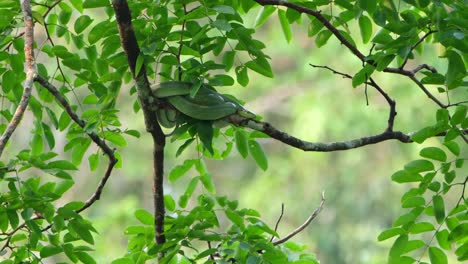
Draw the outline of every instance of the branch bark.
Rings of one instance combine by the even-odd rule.
[[[153,183],[155,226],[155,239],[157,244],[163,244],[166,239],[164,233],[164,224],[165,210],[164,201],[163,178],[164,153],[165,141],[165,136],[158,122],[155,110],[158,105],[158,99],[153,96],[146,72],[144,63],[138,73],[136,69],[137,60],[140,55],[140,51],[132,24],[131,19],[131,13],[126,0],[113,0],[112,4],[116,15],[120,36],[122,46],[126,54],[130,69],[136,84],[139,102],[143,111],[147,131],[151,133],[153,140],[154,147],[153,154],[153,169],[154,167]]]
[[[25,26],[25,32],[24,37],[25,41],[25,45],[24,49],[26,61],[25,66],[26,74],[26,78],[24,84],[24,88],[22,96],[14,114],[5,131],[0,138],[0,158],[3,153],[5,147],[11,137],[18,126],[21,120],[28,105],[31,94],[33,84],[33,80],[36,74],[37,74],[35,66],[34,51],[34,25],[31,8],[30,1],[28,0],[21,1],[21,5]]]

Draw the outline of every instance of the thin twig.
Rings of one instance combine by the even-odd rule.
[[[284,214],[284,203],[282,203],[281,206],[281,212],[279,217],[275,225],[275,232],[277,232],[279,224]],[[274,236],[272,236],[270,240],[270,242],[272,242],[274,238]]]
[[[428,29],[430,30],[422,37],[411,47],[409,52],[404,61],[400,67],[400,69],[403,69],[407,63],[409,59],[409,55],[418,45],[424,41],[427,37],[436,32],[435,30]]]
[[[314,211],[305,222],[290,233],[288,234],[284,237],[280,239],[276,240],[272,242],[275,246],[286,242],[293,237],[305,229],[318,215],[321,211],[324,205],[325,201],[324,192],[322,192],[321,197],[321,202],[319,206]]]
[[[24,84],[24,88],[22,96],[14,114],[5,131],[0,138],[0,156],[1,156],[6,145],[19,124],[29,103],[30,98],[33,84],[33,80],[37,72],[35,67],[34,52],[34,25],[31,8],[30,1],[28,0],[23,0],[21,6],[24,19],[25,28],[25,32],[24,36],[25,40],[25,45],[24,49],[26,62],[25,66],[26,74],[26,78]]]

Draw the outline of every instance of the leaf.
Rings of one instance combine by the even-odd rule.
[[[238,129],[235,132],[235,139],[236,147],[240,155],[244,158],[246,158],[248,155],[248,138],[246,134],[247,133],[242,130]]]
[[[167,194],[164,195],[164,200],[165,208],[169,211],[174,211],[176,207],[175,201],[174,200],[171,195]]]
[[[58,161],[53,161],[47,164],[46,168],[49,169],[53,169],[70,170],[76,170],[78,169],[74,164],[69,161],[65,160],[56,160]]]
[[[423,143],[426,139],[434,136],[449,129],[449,125],[444,122],[438,122],[435,126],[426,127],[418,131],[411,136],[411,139],[418,143]]]
[[[368,64],[362,68],[358,73],[356,73],[352,79],[352,83],[353,87],[356,87],[361,84],[366,82],[371,76],[375,69],[375,67],[369,64]]]
[[[445,207],[443,199],[440,195],[435,195],[434,197],[433,195],[433,200],[434,214],[436,219],[439,224],[443,223],[443,222],[445,218]]]
[[[78,252],[74,252],[74,253],[76,256],[82,263],[87,264],[96,264],[96,262],[88,253],[80,251],[76,251]]]
[[[392,258],[396,258],[400,257],[403,253],[405,249],[408,242],[408,235],[404,234],[398,237],[393,244],[389,252],[389,257]]]
[[[457,125],[463,122],[464,121],[467,114],[468,107],[460,105],[461,106],[457,106],[457,107],[454,114],[453,114],[451,119],[450,122],[451,125]]]
[[[42,258],[46,258],[60,253],[63,252],[62,248],[60,247],[49,245],[45,246],[40,250],[40,255]]]
[[[181,156],[179,155],[183,153],[183,152],[191,143],[195,141],[195,138],[190,138],[188,139],[177,149],[176,153],[176,157]]]
[[[120,133],[111,131],[105,131],[99,134],[105,139],[109,141],[118,146],[123,147],[127,145],[127,143],[125,139]]]
[[[440,247],[446,250],[450,250],[451,249],[451,245],[448,240],[449,234],[448,230],[444,229],[437,232],[436,233],[436,238]]]
[[[268,166],[268,161],[266,156],[263,150],[258,142],[254,140],[249,140],[248,143],[249,150],[251,154],[251,155],[254,159],[259,167],[263,170],[267,170]]]
[[[90,244],[94,244],[94,240],[92,235],[90,231],[90,227],[89,225],[82,222],[84,220],[73,220],[69,222],[68,227],[75,231],[78,236],[84,241]]]
[[[379,240],[377,241],[383,241],[387,239],[395,236],[398,235],[404,234],[406,231],[402,228],[398,227],[394,227],[386,230],[380,233],[377,239]]]
[[[224,70],[229,71],[232,67],[233,66],[236,53],[235,51],[228,51],[224,53],[222,61],[225,66]]]
[[[235,225],[242,229],[246,228],[245,227],[244,222],[244,220],[237,212],[230,209],[225,209],[225,213],[228,219]]]
[[[393,181],[398,183],[413,182],[419,182],[423,180],[423,178],[420,174],[416,173],[413,173],[406,170],[401,170],[396,172],[391,176],[392,180]]]
[[[426,232],[435,230],[435,229],[432,223],[426,222],[421,222],[411,225],[408,231],[412,234],[417,234]]]
[[[270,16],[276,11],[276,7],[269,5],[267,6],[262,6],[260,9],[255,21],[255,27],[259,27],[263,24],[265,23],[269,16]]]
[[[137,219],[143,224],[148,225],[154,225],[155,218],[154,217],[154,216],[147,211],[143,209],[137,209],[134,214]]]
[[[434,166],[433,163],[427,160],[423,160],[422,159],[418,160],[415,160],[408,163],[404,166],[405,170],[412,172],[417,173],[434,170]]]
[[[448,260],[446,254],[440,249],[436,247],[429,247],[428,254],[429,252],[429,258],[432,264],[448,264]]]
[[[181,165],[176,166],[170,171],[169,176],[168,178],[170,182],[174,182],[182,176],[195,164],[195,160],[191,159],[187,159],[189,160],[185,160],[183,164]]]
[[[359,19],[359,26],[361,34],[361,37],[364,44],[368,43],[372,35],[372,23],[368,16],[362,15]]]
[[[466,239],[468,232],[468,223],[464,223],[457,225],[450,233],[448,236],[448,241],[450,241],[452,243],[456,242],[462,239]]]
[[[455,155],[458,156],[460,155],[460,147],[457,142],[453,141],[448,141],[443,143],[450,151],[451,152]]]
[[[135,68],[135,76],[139,76],[139,74],[144,64],[145,59],[143,54],[141,53],[139,53],[137,58]]]
[[[231,6],[225,5],[217,5],[219,6],[215,6],[211,8],[219,13],[233,15],[237,14],[236,13],[236,12]]]
[[[446,54],[448,61],[448,67],[446,75],[446,79],[445,83],[448,89],[450,90],[456,88],[461,85],[466,74],[466,70],[465,65],[461,56],[456,52],[452,50],[448,50],[447,49]]]
[[[94,8],[103,7],[109,6],[109,1],[107,0],[85,0],[83,4],[83,8],[86,9]]]
[[[93,21],[90,17],[86,15],[82,15],[75,21],[74,26],[74,31],[78,34],[82,33]]]
[[[213,177],[210,173],[206,173],[202,175],[201,175],[200,179],[203,185],[207,190],[209,192],[213,194],[215,193],[215,187],[213,181]]]
[[[248,85],[249,81],[249,79],[247,71],[247,67],[243,65],[241,66],[239,66],[235,68],[237,82],[244,87]]]
[[[443,150],[437,147],[427,147],[423,149],[422,149],[419,154],[422,157],[444,162],[447,161],[447,156]]]
[[[245,62],[245,66],[258,73],[267,77],[272,78],[274,76],[270,65],[267,60],[263,57],[257,57],[257,58],[253,60],[246,63]]]
[[[320,31],[317,36],[315,40],[315,43],[317,46],[319,48],[325,45],[332,34],[328,29],[323,29],[325,30]]]
[[[212,123],[208,121],[198,121],[196,125],[197,133],[202,143],[204,148],[212,155],[214,155],[214,152],[212,144],[213,136],[213,130]]]
[[[402,208],[411,208],[420,206],[424,206],[425,204],[425,200],[423,197],[419,196],[414,196],[416,197],[407,198],[409,199],[404,200],[402,204]]]
[[[97,153],[93,153],[95,154],[91,154],[88,158],[88,161],[91,172],[92,171],[96,170],[98,166],[99,162],[99,155]]]
[[[286,15],[286,11],[282,10],[283,9],[278,9],[278,15],[282,30],[283,30],[283,33],[288,43],[291,41],[292,37],[292,33],[290,24]]]

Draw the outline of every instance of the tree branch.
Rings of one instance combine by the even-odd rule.
[[[283,0],[253,0],[263,6],[269,5],[273,5],[284,6],[292,9],[300,13],[308,14],[314,16],[318,20],[344,45],[357,57],[362,61],[365,61],[366,56],[363,54],[350,42],[339,32],[337,28],[332,25],[321,13],[321,12]]]
[[[24,84],[24,88],[22,96],[14,114],[6,129],[0,138],[0,158],[3,153],[3,151],[10,138],[16,129],[20,122],[28,105],[31,94],[33,84],[33,80],[36,74],[37,74],[35,66],[34,51],[34,25],[31,8],[30,2],[29,0],[21,1],[21,6],[24,20],[25,28],[25,32],[24,36],[25,40],[25,45],[24,49],[26,61],[25,67],[26,73],[26,78]]]
[[[98,147],[107,155],[109,159],[109,163],[107,169],[96,190],[92,195],[86,202],[84,206],[76,212],[81,212],[91,206],[95,201],[99,200],[103,189],[112,172],[113,168],[118,161],[114,154],[114,150],[109,147],[104,140],[99,137],[96,132],[92,131],[90,132],[86,132],[87,134]],[[69,104],[67,100],[59,91],[59,90],[46,79],[39,75],[38,74],[34,80],[40,84],[50,92],[63,107],[72,120],[82,128],[86,128],[86,122],[79,117],[73,110]]]
[[[272,242],[275,246],[286,242],[293,237],[305,229],[318,215],[321,211],[324,205],[325,201],[324,192],[322,192],[321,201],[319,207],[314,210],[314,211],[304,223],[298,227],[293,231],[284,237],[280,239],[276,240]]]
[[[257,131],[262,132],[275,139],[288,145],[305,151],[328,152],[346,150],[362,147],[368,145],[374,144],[389,140],[397,140],[404,143],[409,143],[413,142],[410,137],[411,136],[398,131],[389,131],[387,130],[379,134],[346,141],[325,143],[319,142],[308,142],[295,137],[277,129],[270,124],[269,123],[250,119],[237,115],[233,115],[229,117],[229,122],[235,125],[247,127]]]
[[[164,224],[165,210],[164,201],[163,178],[165,136],[160,126],[157,121],[157,117],[155,111],[159,104],[159,100],[153,96],[146,73],[145,65],[143,64],[139,72],[136,72],[136,67],[138,56],[140,56],[140,51],[132,24],[131,19],[131,13],[126,0],[113,0],[112,4],[116,15],[122,46],[126,54],[130,69],[136,84],[139,102],[142,107],[147,131],[151,133],[153,140],[154,147],[153,154],[153,166],[154,170],[153,183],[153,192],[155,223],[155,239],[157,244],[163,244],[166,239],[164,233]]]

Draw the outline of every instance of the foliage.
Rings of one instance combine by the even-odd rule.
[[[253,76],[275,77],[266,52],[266,44],[255,38],[255,31],[275,15],[287,42],[294,41],[294,25],[306,25],[317,47],[326,47],[329,38],[337,37],[363,64],[354,74],[334,72],[350,79],[353,87],[376,87],[390,104],[389,132],[393,132],[394,102],[372,78],[379,74],[396,74],[406,76],[439,107],[434,123],[412,134],[410,139],[419,145],[430,138],[443,136],[442,146],[434,143],[421,149],[420,156],[392,175],[393,182],[407,184],[409,189],[401,199],[402,214],[377,237],[380,241],[396,237],[388,257],[388,263],[448,263],[447,254],[453,251],[459,261],[468,260],[467,202],[464,195],[467,179],[465,162],[468,122],[466,102],[451,102],[466,90],[467,8],[463,1],[365,1],[274,1],[276,5],[270,5],[267,1],[235,0],[197,1],[129,1],[135,33],[141,48],[134,71],[138,74],[145,65],[147,77],[158,82],[174,80],[194,83],[191,94],[195,96],[202,83],[217,87],[235,85],[248,86]],[[14,137],[0,163],[0,227],[1,255],[9,259],[1,263],[38,263],[47,258],[86,263],[96,263],[91,254],[97,229],[79,213],[95,202],[66,201],[64,197],[75,184],[74,172],[86,166],[97,173],[106,162],[101,155],[106,154],[112,165],[114,154],[118,161],[116,168],[123,166],[120,150],[126,147],[128,136],[139,138],[140,132],[123,126],[119,118],[119,97],[128,86],[130,94],[137,92],[121,42],[112,5],[107,0],[65,1],[40,0],[33,3],[32,14],[37,29],[44,32],[45,41],[36,40],[37,74],[51,83],[65,100],[65,105],[42,80],[36,79],[28,110],[32,115],[28,127],[31,133],[27,147]],[[257,210],[239,207],[237,202],[217,193],[210,173],[204,163],[204,158],[223,159],[230,155],[234,146],[244,159],[250,155],[261,170],[268,170],[268,158],[257,139],[268,137],[265,133],[236,126],[185,117],[173,132],[170,143],[179,145],[176,158],[191,146],[200,152],[199,158],[182,160],[168,174],[169,183],[178,184],[193,168],[199,176],[188,179],[185,191],[179,198],[167,193],[164,198],[167,212],[165,226],[166,244],[157,244],[154,240],[154,215],[142,209],[135,210],[135,217],[142,224],[127,227],[128,251],[111,263],[139,263],[158,258],[161,263],[228,263],[234,261],[242,263],[319,263],[313,254],[303,252],[306,248],[292,242],[277,244],[269,238],[279,235],[262,220]],[[2,102],[0,132],[4,133],[23,94],[23,82],[26,78],[24,62],[26,58],[21,9],[17,0],[3,0],[0,4],[0,73]],[[426,62],[409,71],[406,66],[419,64],[419,57],[434,46],[441,50],[437,65],[444,64],[442,71]],[[246,27],[245,17],[256,13],[255,28]],[[58,133],[64,134],[67,141],[62,150],[55,141]],[[96,138],[116,149],[111,154]],[[136,97],[133,106],[135,114],[141,110]],[[201,185],[205,192],[196,196],[193,191]],[[447,97],[447,104],[438,99],[438,93]],[[460,197],[454,202],[448,199],[450,193]],[[364,55],[357,47],[369,50],[369,55]],[[79,120],[70,115],[70,111],[76,112]],[[243,101],[227,94],[238,103]],[[103,187],[109,174],[102,179]]]

